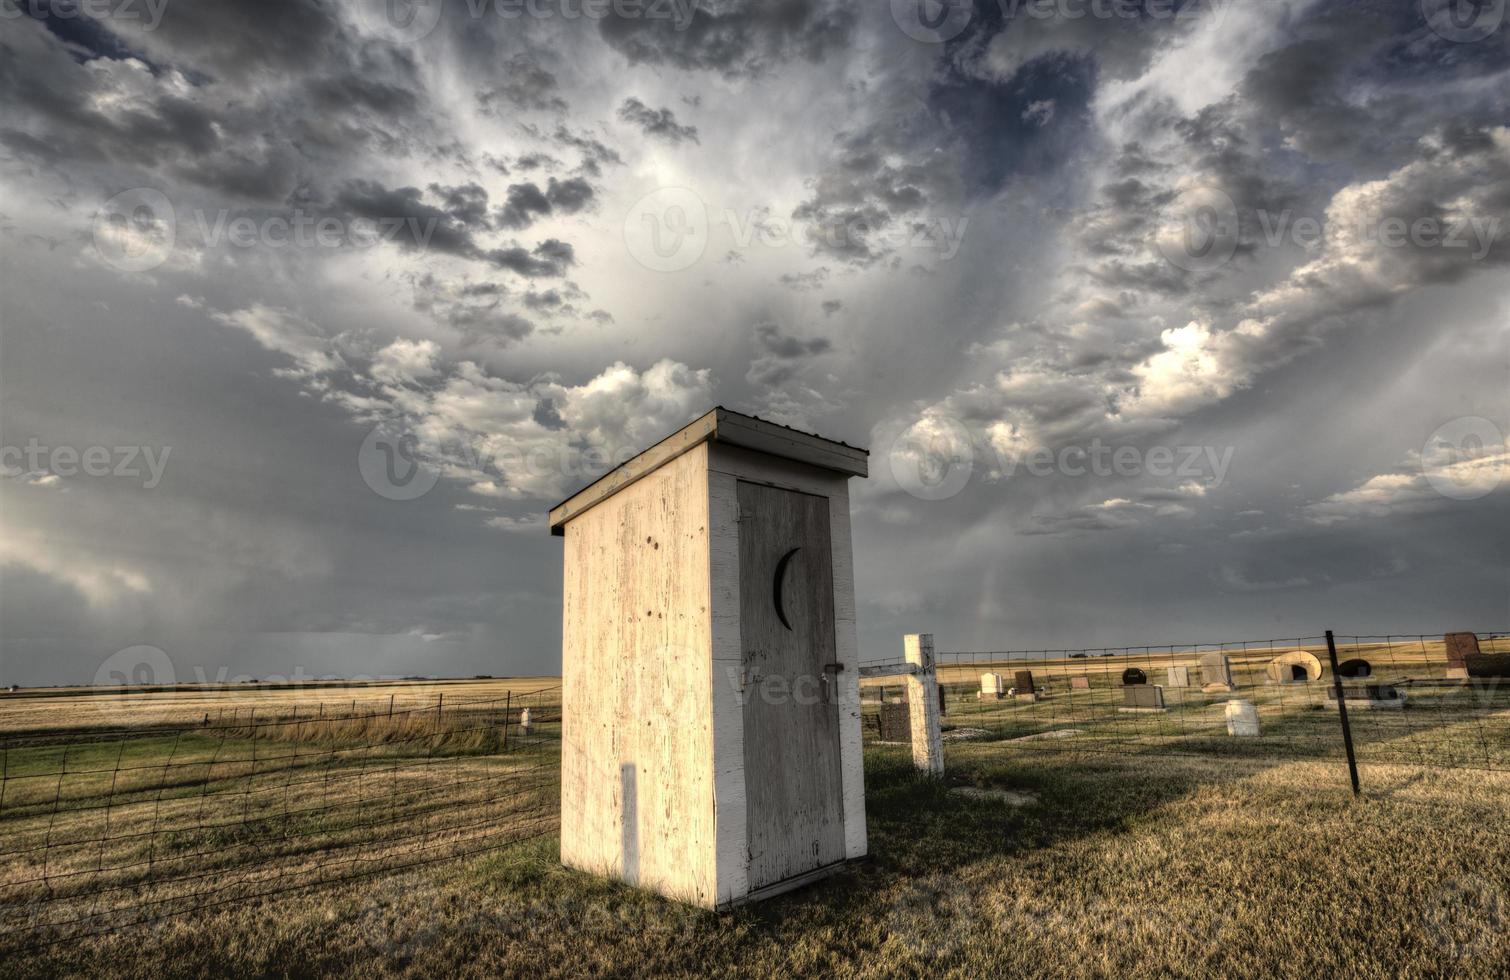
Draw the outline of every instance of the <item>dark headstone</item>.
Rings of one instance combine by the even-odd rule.
[[[1034,694],[1035,690],[1032,672],[1029,670],[1020,670],[1015,672],[1014,685],[1017,694]]]
[[[1510,678],[1510,653],[1475,653],[1467,655],[1465,664],[1469,678]]]
[[[1129,709],[1144,710],[1163,710],[1165,706],[1163,687],[1141,684],[1124,686],[1124,707]]]
[[[1479,655],[1480,649],[1476,634],[1469,632],[1457,632],[1444,635],[1447,662],[1450,667],[1462,668],[1467,666],[1467,658],[1472,655]]]
[[[1142,669],[1131,667],[1125,670],[1122,676],[1122,682],[1124,686],[1147,685],[1147,675]]]
[[[1342,686],[1344,699],[1349,702],[1356,701],[1397,701],[1400,697],[1399,691],[1395,686],[1386,684],[1348,684]],[[1327,699],[1335,701],[1336,697],[1335,689],[1327,687]]]
[[[940,717],[947,715],[947,704],[946,691],[943,685],[937,685],[938,707]]]
[[[1468,658],[1478,653],[1478,635],[1473,633],[1449,633],[1441,639],[1447,644],[1447,666],[1454,667],[1468,667]]]
[[[879,717],[880,740],[890,742],[910,742],[911,736],[910,709],[905,703],[888,703],[881,706]]]
[[[1351,659],[1339,664],[1338,672],[1343,678],[1356,679],[1369,678],[1372,674],[1372,666],[1368,661],[1361,659]]]

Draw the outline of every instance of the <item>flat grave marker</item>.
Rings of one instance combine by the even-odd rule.
[[[1135,712],[1146,713],[1161,712],[1166,711],[1163,686],[1137,684],[1123,686],[1124,705],[1117,710],[1121,712]]]

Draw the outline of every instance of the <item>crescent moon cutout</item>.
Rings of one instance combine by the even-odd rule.
[[[786,570],[792,558],[800,551],[800,547],[789,550],[779,561],[775,570],[773,584],[773,600],[776,612],[783,626],[791,632],[792,628],[784,609],[783,596],[783,586]]]

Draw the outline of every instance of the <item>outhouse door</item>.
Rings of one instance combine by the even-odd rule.
[[[839,734],[840,708],[835,635],[833,575],[828,499],[741,481],[738,485],[741,631],[745,684],[744,751],[749,860],[749,886],[752,891],[843,860],[845,852]]]

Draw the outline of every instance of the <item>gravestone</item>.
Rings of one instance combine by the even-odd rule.
[[[1124,705],[1118,710],[1124,712],[1161,712],[1166,710],[1163,687],[1144,684],[1134,684],[1123,687]]]
[[[1147,685],[1147,675],[1142,669],[1131,667],[1123,671],[1122,682],[1124,686]]]
[[[1366,660],[1359,658],[1346,660],[1338,666],[1338,672],[1341,677],[1351,679],[1363,679],[1372,676],[1372,665]]]
[[[989,672],[981,674],[978,700],[998,700],[1002,698],[1004,691],[1003,678],[998,674]]]
[[[1349,709],[1404,709],[1406,699],[1401,691],[1392,685],[1382,684],[1348,684],[1342,686],[1343,697]],[[1327,706],[1335,711],[1338,707],[1335,688],[1329,687],[1326,692]]]
[[[1015,673],[1014,682],[1014,687],[1017,697],[1027,700],[1036,700],[1037,693],[1034,684],[1033,676],[1031,670],[1020,670]]]
[[[1188,666],[1170,666],[1166,672],[1166,687],[1175,688],[1186,688],[1190,686]]]
[[[1070,679],[1070,690],[1083,690],[1088,691],[1091,689],[1090,678],[1086,676],[1075,676]]]
[[[522,735],[530,735],[533,731],[533,725],[530,708],[526,707],[521,710],[519,722],[520,731]]]
[[[1266,673],[1271,683],[1280,685],[1296,683],[1304,683],[1321,679],[1322,675],[1322,667],[1318,658],[1305,650],[1292,650],[1274,657],[1266,667]]]
[[[906,703],[888,703],[881,706],[878,718],[880,741],[908,743],[911,739],[910,709]]]
[[[1466,673],[1469,678],[1510,678],[1510,653],[1474,653],[1466,655]]]
[[[1238,737],[1256,737],[1260,735],[1259,715],[1256,706],[1250,701],[1233,699],[1227,702],[1225,710],[1226,723],[1229,736]]]
[[[1222,693],[1229,692],[1235,688],[1229,658],[1224,653],[1214,652],[1200,655],[1202,690],[1206,693]]]
[[[1480,649],[1476,634],[1469,632],[1458,632],[1445,635],[1446,659],[1449,667],[1466,668],[1468,655],[1480,654]]]
[[[939,716],[947,715],[947,706],[946,691],[944,686],[941,684],[937,686],[938,706]]]

